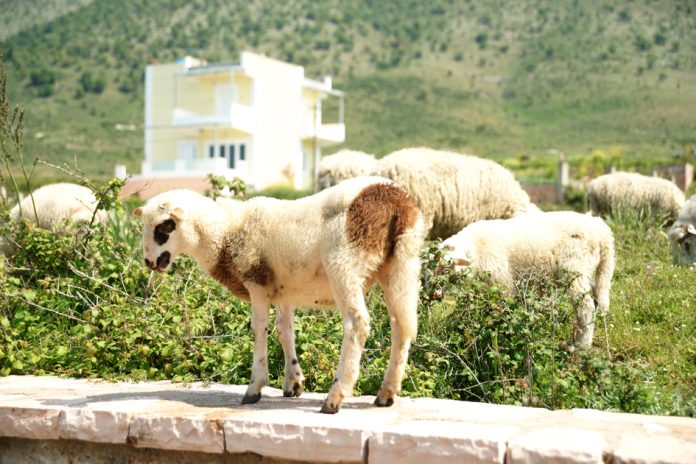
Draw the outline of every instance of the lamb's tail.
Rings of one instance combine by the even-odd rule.
[[[605,315],[608,310],[610,302],[610,295],[611,283],[615,267],[614,237],[609,229],[608,235],[603,238],[600,242],[600,260],[596,272],[596,279],[594,291],[594,296],[597,303],[597,308],[600,314]],[[609,228],[605,225],[608,230]]]

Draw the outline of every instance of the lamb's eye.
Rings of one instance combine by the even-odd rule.
[[[169,235],[172,231],[176,229],[176,223],[172,219],[168,219],[163,222],[157,225],[154,230],[154,240],[158,245],[162,245],[168,241]]]

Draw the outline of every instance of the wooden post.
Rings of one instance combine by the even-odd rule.
[[[569,184],[569,164],[562,155],[558,162],[557,172],[556,195],[556,203],[562,203],[564,199],[564,193],[565,189]]]

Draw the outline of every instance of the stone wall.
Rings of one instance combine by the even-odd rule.
[[[337,416],[318,414],[324,394],[306,393],[300,398],[284,398],[281,391],[268,388],[259,404],[241,406],[245,386],[181,384],[167,382],[117,383],[47,377],[11,376],[0,379],[0,463],[31,462],[167,462],[225,463],[322,462],[423,464],[428,463],[477,463],[588,462],[696,463],[696,419],[609,413],[592,410],[565,410],[561,411],[422,398],[399,398],[391,408],[373,407],[373,397],[349,398]]]

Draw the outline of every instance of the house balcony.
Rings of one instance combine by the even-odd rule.
[[[210,114],[200,114],[181,108],[175,108],[172,117],[172,124],[175,126],[198,126],[202,127],[211,126],[220,126],[227,127],[245,132],[251,135],[257,132],[259,124],[259,117],[255,107],[238,103],[232,103],[225,106],[223,111]]]
[[[303,135],[303,139],[316,139],[321,145],[328,145],[341,143],[345,141],[345,124],[341,123],[333,123],[329,124],[306,125]]]

